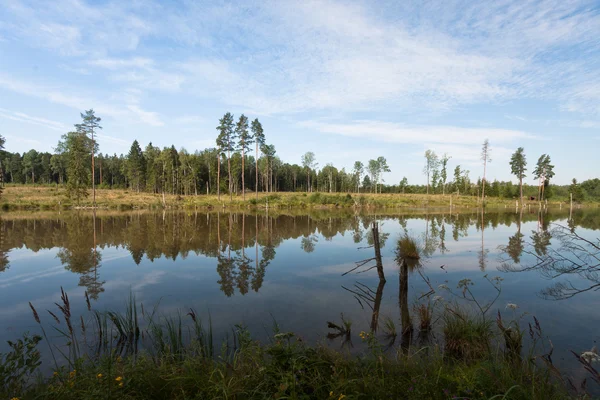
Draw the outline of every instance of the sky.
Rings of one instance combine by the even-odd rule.
[[[354,163],[385,156],[392,171],[382,178],[391,185],[407,177],[410,184],[424,184],[424,150],[450,155],[449,170],[460,164],[475,179],[483,174],[480,146],[487,137],[492,150],[487,179],[510,180],[509,156],[519,147],[524,147],[531,173],[540,154],[548,153],[556,167],[554,182],[562,184],[600,176],[600,0],[502,1],[337,1],[329,0],[229,1],[95,1],[73,0],[33,1],[0,0],[0,135],[6,137],[6,151],[53,151],[60,137],[80,121],[80,112],[93,107],[104,127],[98,137],[101,153],[127,153],[135,138],[143,145],[174,146],[192,151],[214,146],[219,118],[226,112],[260,119],[267,138],[284,162],[300,163],[302,153],[313,151],[321,168],[328,163],[351,170]],[[530,173],[526,182],[535,183]]]

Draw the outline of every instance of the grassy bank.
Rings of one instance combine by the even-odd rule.
[[[116,189],[98,189],[96,197],[98,208],[111,209],[130,209],[195,208],[265,208],[268,203],[269,208],[412,208],[448,207],[451,205],[456,208],[471,208],[480,206],[477,198],[469,196],[402,194],[366,194],[292,193],[284,192],[267,194],[260,192],[257,201],[254,193],[247,193],[245,202],[240,194],[230,199],[228,195],[221,195],[220,199],[215,195],[182,196],[168,195],[156,194]],[[12,186],[8,185],[0,198],[0,210],[57,210],[92,206],[91,195],[78,205],[66,197],[66,192],[64,188],[53,186]],[[490,208],[499,207],[515,207],[515,199],[488,198],[486,206]],[[568,206],[564,201],[549,201],[547,205],[551,207]],[[527,204],[532,207],[540,207],[536,201]]]
[[[187,315],[161,316],[156,309],[149,312],[137,306],[132,298],[122,312],[100,312],[93,309],[88,301],[88,314],[79,318],[72,315],[69,297],[64,292],[55,314],[38,314],[32,304],[33,317],[39,325],[39,335],[26,335],[11,345],[12,351],[0,358],[0,398],[39,399],[296,399],[304,398],[340,399],[555,399],[578,398],[576,389],[570,392],[551,360],[551,353],[536,354],[546,339],[537,320],[529,329],[529,335],[519,329],[515,321],[491,320],[453,304],[445,304],[433,320],[434,304],[425,312],[427,319],[421,319],[418,329],[396,330],[394,322],[388,319],[382,332],[353,332],[351,320],[341,324],[327,323],[333,331],[328,338],[343,341],[342,351],[323,345],[310,346],[291,332],[283,332],[276,324],[268,341],[257,342],[243,326],[233,327],[230,337],[218,343],[213,337],[210,317],[203,322],[193,309]],[[41,365],[38,347],[48,339],[47,331],[64,343],[49,347],[53,358],[49,378],[38,375]],[[431,320],[439,322],[443,341],[438,341],[432,334]],[[528,354],[522,354],[524,336],[529,338]],[[361,351],[349,351],[352,340]]]

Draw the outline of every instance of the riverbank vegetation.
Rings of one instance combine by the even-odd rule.
[[[238,325],[221,341],[214,338],[210,316],[203,321],[195,310],[168,316],[160,314],[157,309],[143,309],[132,295],[123,312],[95,310],[86,297],[87,314],[78,318],[72,314],[69,296],[63,292],[56,312],[41,313],[30,303],[38,332],[24,335],[23,339],[12,343],[9,352],[1,356],[0,375],[0,397],[24,399],[198,399],[303,398],[342,399],[378,398],[435,399],[565,399],[586,395],[568,384],[552,363],[551,353],[543,352],[545,337],[537,319],[530,325],[529,334],[519,331],[519,323],[503,321],[499,312],[496,322],[470,312],[458,305],[437,300],[436,319],[445,340],[439,341],[429,332],[422,331],[413,346],[395,345],[395,335],[382,337],[375,331],[353,332],[351,321],[345,321],[343,341],[355,340],[357,350],[336,350],[325,342],[312,346],[293,333],[283,331],[276,323],[267,340],[256,341],[243,326]],[[42,367],[38,346],[45,342],[52,354],[49,377],[37,376]],[[507,346],[504,339],[508,329],[518,330],[519,346]],[[47,343],[50,329],[64,343]],[[527,354],[522,354],[522,341],[527,336]],[[389,319],[390,332],[396,332],[393,321]]]
[[[230,197],[211,195],[190,196],[141,192],[122,189],[97,189],[96,194],[96,207],[103,209],[118,209],[122,210],[139,209],[219,209],[226,208],[230,209],[265,208],[275,209],[358,208],[370,209],[401,208],[425,208],[440,207],[467,208],[480,207],[480,202],[477,197],[457,195],[395,194],[319,193],[291,193],[287,192],[269,193],[259,193],[257,197],[247,195],[245,201],[241,195]],[[93,206],[92,198],[88,197],[78,202],[68,198],[66,188],[54,185],[17,185],[7,184],[4,189],[0,202],[0,210],[6,211],[15,210],[59,210],[79,208],[89,208]],[[488,198],[485,206],[489,208],[514,208],[517,204],[515,199]],[[555,199],[541,205],[550,207],[569,207],[568,201]],[[540,202],[527,200],[524,205],[534,208],[539,208]],[[584,202],[582,206],[596,206],[595,202]]]
[[[310,151],[298,156],[298,163],[281,160],[277,155],[275,146],[269,144],[261,123],[256,118],[252,122],[243,114],[236,122],[233,114],[227,113],[220,119],[215,136],[215,147],[192,152],[175,146],[160,148],[150,143],[145,145],[135,140],[127,154],[103,154],[94,135],[100,128],[101,120],[91,109],[82,115],[82,123],[75,125],[76,130],[63,134],[53,153],[31,150],[22,154],[4,151],[4,140],[0,135],[0,184],[25,185],[56,185],[57,191],[61,190],[62,201],[75,204],[94,204],[94,188],[123,190],[132,193],[182,198],[216,195],[219,201],[239,202],[248,200],[247,192],[259,202],[259,192],[282,196],[275,192],[347,194],[361,193],[412,194],[432,194],[427,203],[447,202],[434,197],[452,194],[474,199],[485,197],[485,202],[512,201],[522,198],[539,200],[570,201],[571,194],[575,202],[600,200],[600,179],[592,179],[580,183],[574,178],[571,185],[557,185],[550,183],[555,173],[549,154],[542,154],[528,176],[525,150],[521,148],[517,149],[507,167],[519,182],[488,180],[485,176],[485,167],[494,149],[488,141],[484,142],[482,175],[465,169],[460,165],[449,166],[451,155],[438,156],[432,149],[425,153],[424,184],[409,183],[405,177],[397,183],[385,183],[385,177],[391,170],[385,157],[353,162],[352,169],[340,168],[328,163],[320,167],[314,153]],[[534,186],[523,182],[527,177],[534,178],[537,182]],[[191,202],[217,203],[210,198]],[[333,200],[331,204],[344,203]],[[154,198],[150,203],[159,203]]]

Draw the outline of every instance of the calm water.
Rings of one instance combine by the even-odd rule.
[[[494,298],[494,291],[483,275],[503,277],[502,294],[490,313],[495,314],[498,309],[509,319],[516,313],[505,309],[508,302],[519,305],[519,310],[536,316],[556,347],[554,359],[578,375],[580,371],[568,352],[588,350],[600,339],[600,291],[589,290],[580,292],[548,290],[556,283],[569,281],[576,289],[586,289],[600,283],[597,274],[568,274],[552,279],[557,273],[548,267],[532,268],[525,272],[508,272],[502,261],[518,262],[524,266],[534,266],[538,257],[550,253],[557,240],[550,233],[555,224],[568,226],[581,237],[597,241],[600,234],[600,212],[596,210],[575,210],[570,220],[568,211],[525,212],[521,214],[496,211],[451,214],[443,212],[359,215],[349,211],[312,213],[307,215],[203,213],[98,213],[95,217],[90,213],[2,215],[0,222],[0,351],[7,349],[4,342],[26,331],[37,331],[28,304],[29,300],[40,310],[56,310],[61,286],[69,293],[75,316],[85,311],[84,290],[89,292],[96,309],[122,309],[131,290],[147,308],[160,302],[160,310],[166,314],[193,307],[206,316],[210,310],[216,334],[226,332],[235,324],[244,323],[256,337],[264,337],[275,319],[284,331],[293,331],[309,341],[326,340],[328,321],[340,321],[340,314],[353,321],[354,343],[359,342],[357,332],[369,330],[372,319],[372,304],[363,300],[361,306],[351,291],[369,287],[375,297],[378,282],[377,271],[341,276],[359,261],[372,257],[370,226],[375,220],[380,223],[384,269],[387,280],[381,296],[379,324],[388,316],[400,326],[399,269],[395,260],[396,241],[406,232],[418,237],[427,255],[421,270],[409,272],[407,300],[414,304],[429,288],[422,277],[429,279],[434,289],[443,284],[454,290],[461,279],[472,279],[475,296],[484,301]],[[451,294],[441,290],[436,293],[451,301]],[[43,311],[41,318],[50,323],[50,316]]]

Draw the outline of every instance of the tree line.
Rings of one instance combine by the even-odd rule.
[[[22,154],[4,151],[5,140],[0,135],[0,187],[4,183],[64,185],[70,197],[78,201],[89,195],[89,188],[95,195],[95,188],[124,188],[138,192],[167,193],[176,195],[223,194],[246,196],[246,191],[258,192],[295,191],[447,194],[451,193],[482,197],[524,198],[524,196],[542,200],[556,195],[567,196],[572,192],[575,202],[587,198],[600,198],[600,186],[597,179],[578,183],[575,179],[570,186],[549,185],[554,175],[554,166],[548,153],[540,156],[533,171],[533,178],[537,180],[537,190],[522,182],[527,176],[527,161],[523,147],[517,149],[510,159],[510,170],[519,182],[518,187],[509,181],[487,181],[486,176],[487,164],[492,161],[489,141],[485,139],[482,149],[483,175],[475,180],[470,179],[470,171],[457,164],[452,172],[448,170],[449,155],[438,156],[433,150],[426,150],[423,172],[427,184],[409,184],[406,177],[397,184],[386,184],[383,176],[391,171],[384,156],[365,162],[355,161],[352,170],[340,169],[329,163],[320,169],[314,153],[309,151],[300,157],[300,164],[283,162],[277,155],[275,146],[268,143],[262,125],[258,119],[251,121],[243,113],[236,121],[233,114],[227,112],[218,122],[215,147],[190,152],[184,148],[177,149],[174,145],[162,149],[149,143],[144,146],[135,139],[127,154],[105,154],[101,152],[94,135],[101,128],[101,120],[92,109],[81,114],[81,122],[74,125],[75,129],[62,135],[53,153],[31,150]]]

